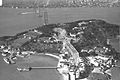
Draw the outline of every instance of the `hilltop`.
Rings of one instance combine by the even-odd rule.
[[[107,23],[107,22],[103,20],[92,19],[88,20],[80,20],[72,22],[64,23],[60,24],[62,23],[53,24],[45,25],[34,28],[20,33],[15,34],[17,35],[11,36],[6,36],[0,37],[0,40],[6,43],[6,41],[8,45],[13,45],[13,47],[22,47],[20,46],[25,45],[30,42],[39,38],[46,37],[52,37],[54,33],[53,29],[57,27],[60,27],[65,29],[68,33],[69,35],[69,33],[73,33],[73,34],[78,32],[78,31],[76,32],[76,29],[74,32],[73,28],[78,26],[78,24],[83,22],[80,27],[82,28],[83,27],[87,27],[87,29],[85,29],[86,34],[85,32],[84,37],[86,36],[86,39],[90,39],[93,41],[95,42],[94,37],[93,40],[92,39],[93,38],[88,38],[91,36],[89,35],[92,31],[95,35],[93,36],[95,36],[100,40],[98,41],[104,44],[106,41],[106,39],[113,39],[117,38],[118,35],[120,35],[119,30],[120,26],[119,25]],[[99,28],[101,31],[98,33]]]

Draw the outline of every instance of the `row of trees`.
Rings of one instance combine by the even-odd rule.
[[[84,7],[82,6],[87,7],[109,7],[116,6],[116,7],[120,6],[120,1],[116,0],[51,0],[45,1],[47,0],[43,1],[45,0],[4,0],[3,2],[3,6],[6,7],[16,7],[23,8],[30,7],[28,8],[41,7],[47,7],[51,8],[62,7]]]

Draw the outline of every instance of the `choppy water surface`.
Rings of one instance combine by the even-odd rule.
[[[61,23],[67,22],[74,21],[82,19],[82,20],[85,19],[102,19],[111,23],[118,24],[120,25],[120,8],[50,8],[52,9],[47,9],[48,11],[49,19],[49,23],[56,23],[63,22]],[[43,25],[43,18],[41,18],[34,14],[22,15],[18,15],[18,13],[23,12],[29,11],[33,11],[33,9],[18,9],[4,8],[0,8],[0,36],[9,35],[13,35],[19,32],[26,30],[30,28],[37,27],[34,25]]]

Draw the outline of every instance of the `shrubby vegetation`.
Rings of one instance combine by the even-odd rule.
[[[59,54],[61,50],[63,47],[63,42],[61,41],[56,41],[57,35],[59,35],[60,34],[56,32],[52,29],[56,28],[60,28],[65,29],[68,35],[65,35],[70,38],[75,38],[71,40],[71,43],[75,49],[79,52],[79,56],[83,57],[90,56],[90,55],[95,56],[99,54],[101,54],[107,56],[113,56],[115,60],[120,60],[120,56],[119,52],[116,51],[115,48],[112,47],[111,44],[107,43],[107,39],[112,39],[116,38],[117,35],[120,35],[119,30],[120,26],[118,25],[108,23],[102,20],[90,19],[92,20],[81,20],[67,23],[57,24],[50,24],[41,26],[31,30],[22,32],[17,34],[14,36],[4,36],[0,38],[0,45],[4,46],[3,51],[5,48],[5,50],[10,47],[11,50],[15,49],[15,53],[16,55],[16,51],[25,52],[23,51],[28,51],[35,52],[39,54],[40,53],[55,53]],[[71,33],[75,35],[77,36],[72,36],[70,35]],[[42,34],[39,34],[39,32],[42,32]],[[55,36],[56,36],[56,38],[52,37]],[[17,44],[19,46],[16,46]],[[84,50],[83,52],[81,51]],[[37,36],[36,34],[37,32]],[[16,45],[14,45],[15,43]],[[85,71],[84,73],[86,73]],[[83,33],[80,33],[81,32]],[[53,39],[50,39],[51,38]]]

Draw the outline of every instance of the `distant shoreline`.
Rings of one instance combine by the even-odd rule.
[[[63,23],[75,21],[80,20],[97,19],[101,19],[106,21],[107,22],[114,24],[120,25],[120,17],[119,19],[120,13],[119,15],[120,11],[120,8],[47,8],[47,9],[49,16],[48,21],[49,19],[49,24],[58,23]],[[34,14],[24,15],[18,15],[18,13],[23,12],[31,12],[34,10],[32,9],[25,9],[19,8],[21,9],[17,8],[19,9],[11,8],[0,8],[0,36],[4,36],[15,35],[16,33],[23,32],[23,31],[43,25],[43,21],[41,17],[40,19],[37,15]]]

